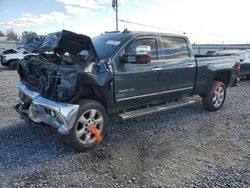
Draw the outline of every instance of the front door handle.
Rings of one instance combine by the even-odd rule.
[[[151,70],[154,71],[159,71],[163,69],[160,67],[155,67]]]

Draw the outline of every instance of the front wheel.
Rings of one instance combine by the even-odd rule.
[[[65,140],[67,145],[68,145],[74,149],[79,152],[83,152],[89,150],[93,148],[99,143],[100,143],[105,134],[107,130],[108,122],[108,116],[105,109],[102,104],[96,101],[92,100],[85,100],[81,102],[77,117],[73,126],[73,127],[68,135],[66,135],[66,139]]]
[[[225,84],[219,81],[214,81],[211,85],[209,89],[207,94],[203,96],[202,101],[204,107],[209,111],[216,111],[220,109],[223,105],[226,97],[226,89]]]

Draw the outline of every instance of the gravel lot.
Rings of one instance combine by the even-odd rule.
[[[238,87],[229,89],[226,101],[222,110],[213,113],[205,112],[199,100],[194,105],[167,112],[159,113],[123,122],[116,118],[110,119],[110,130],[103,143],[94,150],[87,153],[77,153],[62,144],[63,137],[59,135],[51,128],[37,125],[29,128],[19,117],[12,107],[17,103],[17,87],[18,77],[16,71],[10,71],[0,67],[0,187],[91,187],[95,188],[104,187],[209,187],[250,187],[250,81],[242,81]]]

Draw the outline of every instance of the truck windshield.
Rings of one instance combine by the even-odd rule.
[[[127,37],[126,38],[124,34],[116,34],[112,35],[101,35],[93,38],[92,41],[96,50],[97,54],[98,55],[100,59],[105,59],[109,56],[125,41]]]

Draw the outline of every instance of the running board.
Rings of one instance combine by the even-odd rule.
[[[195,100],[185,99],[182,99],[177,101],[171,102],[167,102],[169,103],[159,105],[157,106],[148,107],[141,109],[132,111],[124,112],[118,115],[124,120],[130,119],[141,116],[158,112],[170,110],[181,107],[189,105],[195,103]]]

